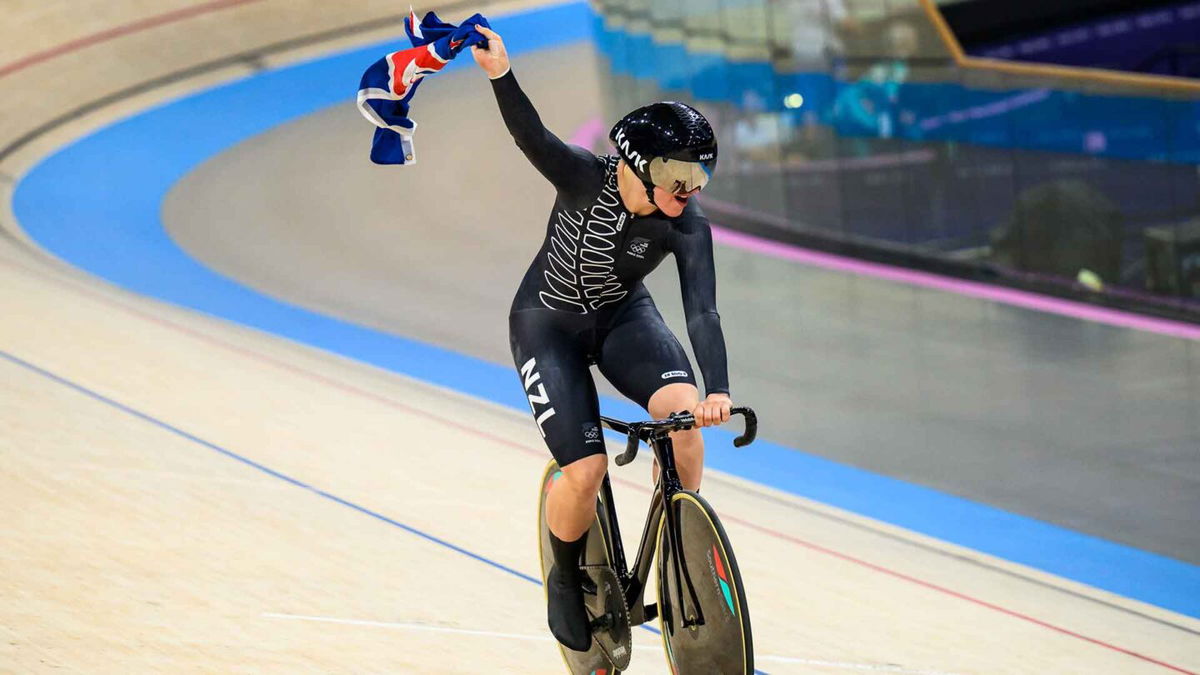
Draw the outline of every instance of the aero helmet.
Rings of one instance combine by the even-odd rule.
[[[677,102],[659,102],[638,108],[628,114],[613,126],[609,137],[621,157],[645,185],[649,198],[653,203],[653,187],[657,186],[671,193],[682,194],[704,186],[713,175],[717,157],[717,142],[711,126],[700,112],[688,105]]]

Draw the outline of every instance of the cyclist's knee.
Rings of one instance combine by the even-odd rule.
[[[697,388],[689,383],[672,383],[659,388],[651,397],[647,405],[648,412],[656,419],[662,419],[674,412],[694,410],[699,402],[699,394]]]
[[[562,468],[565,477],[570,483],[573,489],[593,494],[598,492],[604,476],[607,471],[608,460],[606,454],[595,454],[582,458],[571,463]]]
[[[671,435],[673,443],[677,451],[692,452],[703,449],[703,437],[699,429],[694,428],[689,430],[674,432]]]

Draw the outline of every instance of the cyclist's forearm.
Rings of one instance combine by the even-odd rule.
[[[730,393],[727,368],[727,358],[724,338],[719,316],[716,309],[700,312],[688,317],[687,322],[689,338],[703,377],[706,394]]]
[[[690,202],[676,224],[676,235],[672,245],[677,261],[689,337],[701,371],[707,393],[729,393],[725,342],[716,303],[716,275],[710,226],[701,208],[694,202]]]

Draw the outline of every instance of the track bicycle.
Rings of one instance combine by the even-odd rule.
[[[636,456],[642,441],[651,447],[660,468],[633,568],[627,567],[609,475],[605,475],[597,501],[597,516],[589,532],[581,568],[585,572],[584,595],[593,635],[591,649],[581,653],[558,645],[567,669],[574,675],[615,675],[628,668],[632,654],[632,627],[658,618],[668,665],[674,675],[730,675],[754,673],[751,627],[743,584],[731,544],[714,510],[700,494],[683,489],[678,476],[670,432],[691,429],[696,423],[691,413],[673,413],[668,419],[629,423],[601,416],[603,426],[627,436],[626,450],[614,460],[619,467],[629,464]],[[556,462],[551,460],[542,475],[538,508],[539,548],[544,585],[553,562],[544,504],[554,482],[562,475]],[[731,414],[744,416],[745,432],[733,442],[738,448],[750,444],[757,435],[757,417],[749,407],[733,407]],[[645,605],[644,596],[656,550],[657,603]]]

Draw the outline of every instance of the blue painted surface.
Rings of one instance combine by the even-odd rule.
[[[160,220],[161,203],[170,187],[195,166],[237,143],[293,119],[334,104],[349,105],[361,71],[391,46],[386,43],[261,74],[163,105],[102,129],[64,148],[35,166],[17,185],[13,208],[24,229],[42,246],[68,262],[130,290],[201,311],[528,412],[516,371],[431,345],[352,325],[261,295],[196,263],[169,239]],[[1200,567],[1079,533],[763,441],[745,450],[733,450],[730,431],[706,430],[709,466],[747,479],[1195,617],[1200,617]],[[495,23],[513,53],[586,39],[590,33],[591,12],[581,2],[504,18]],[[636,419],[644,414],[629,402],[603,399],[605,414]],[[362,157],[367,162],[371,129],[364,121]],[[437,96],[436,77],[422,89],[421,97]],[[413,107],[413,118],[421,122],[420,96]],[[429,170],[431,162],[402,170]],[[474,65],[461,60],[450,67]]]

